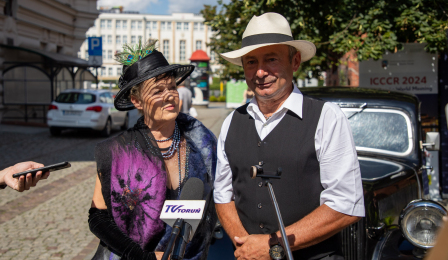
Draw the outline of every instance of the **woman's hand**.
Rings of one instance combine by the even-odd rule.
[[[37,182],[42,179],[46,179],[50,176],[50,172],[42,173],[42,171],[37,172],[34,178],[31,173],[30,173],[25,176],[21,176],[17,178],[12,177],[13,174],[25,171],[43,167],[45,165],[35,162],[30,161],[18,163],[2,171],[3,177],[3,182],[10,187],[15,190],[22,192],[25,190],[29,190],[32,187],[36,186]],[[0,178],[0,182],[2,182],[1,177]]]

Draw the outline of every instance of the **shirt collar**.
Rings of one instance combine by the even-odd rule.
[[[282,105],[275,113],[279,112],[286,108],[287,109],[294,113],[301,118],[302,118],[303,99],[303,95],[296,85],[293,82],[293,90],[290,95]],[[259,109],[258,104],[255,97],[250,102],[247,108],[247,112],[251,115],[253,116],[253,112],[258,113],[262,113]]]

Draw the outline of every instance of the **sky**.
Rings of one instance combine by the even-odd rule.
[[[173,13],[199,13],[204,4],[209,5],[217,5],[217,0],[99,0],[98,3],[99,6],[106,6],[110,7],[115,6],[124,6],[124,10],[131,11],[138,11],[143,14],[169,15]],[[224,0],[225,3],[227,3],[231,0]]]

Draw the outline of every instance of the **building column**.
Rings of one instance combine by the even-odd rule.
[[[194,22],[190,22],[191,34],[191,55],[193,54],[194,50],[195,43],[194,40]]]
[[[175,60],[176,55],[175,54],[175,45],[176,47],[175,43],[176,39],[175,38],[175,32],[176,22],[174,21],[172,21],[172,44],[173,48],[172,52],[173,56],[172,54],[173,59],[172,63],[176,63]]]

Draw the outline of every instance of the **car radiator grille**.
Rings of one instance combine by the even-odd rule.
[[[363,218],[355,224],[353,224],[341,231],[342,245],[342,249],[345,260],[364,260],[364,254],[366,250],[365,245],[365,218]]]

